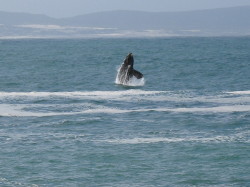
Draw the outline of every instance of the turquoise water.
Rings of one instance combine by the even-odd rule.
[[[102,186],[146,186],[250,186],[250,51],[250,37],[221,38],[182,38],[148,39],[101,39],[61,40],[0,40],[0,179],[0,186]],[[146,78],[143,86],[123,86],[115,84],[117,70],[128,52],[133,52],[135,60],[134,68],[143,73]]]

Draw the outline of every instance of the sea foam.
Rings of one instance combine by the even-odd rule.
[[[115,96],[134,95],[148,95],[160,93],[164,93],[166,91],[148,91],[136,89],[131,89],[133,90],[114,91],[86,91],[66,92],[0,92],[0,98],[9,97],[73,97],[71,98],[76,97],[93,96],[97,96],[104,97],[108,96],[112,97]]]
[[[192,136],[188,136],[180,138],[174,137],[153,137],[141,138],[143,137],[132,138],[118,139],[120,138],[114,139],[108,139],[103,141],[108,143],[115,144],[143,144],[162,143],[177,143],[182,142],[205,143],[211,143],[230,142],[249,142],[248,138],[250,131],[245,131],[247,132],[238,132],[234,134],[228,135],[208,136],[209,137]]]
[[[34,117],[53,116],[66,116],[84,114],[96,114],[100,113],[109,114],[135,113],[152,112],[163,112],[186,113],[198,113],[202,114],[207,113],[221,113],[244,112],[250,112],[250,97],[246,95],[236,97],[228,95],[228,93],[219,95],[209,96],[201,96],[189,95],[186,93],[177,93],[165,91],[148,91],[137,89],[129,89],[131,90],[113,91],[89,91],[67,92],[0,92],[0,97],[1,101],[0,108],[0,116]],[[72,102],[71,99],[79,99],[79,102]],[[45,99],[45,102],[41,103],[37,102],[41,99]],[[111,104],[110,101],[115,101],[115,104]],[[129,107],[123,104],[125,103],[129,104]],[[150,101],[150,105],[146,104]],[[200,103],[198,107],[196,103]]]
[[[250,95],[250,90],[245,90],[247,91],[236,91],[226,92],[230,94],[243,95]]]
[[[149,112],[163,112],[186,113],[202,113],[200,114],[209,113],[221,113],[244,112],[250,112],[250,105],[235,105],[229,106],[207,107],[201,107],[179,108],[167,108],[169,107],[149,108],[126,109],[115,107],[106,107],[101,105],[94,107],[81,109],[80,106],[78,111],[74,111],[74,106],[68,105],[69,111],[57,112],[48,110],[45,112],[33,110],[32,112],[32,108],[36,107],[37,108],[48,108],[49,106],[52,108],[56,108],[57,110],[61,109],[66,108],[68,104],[57,104],[53,105],[39,104],[41,105],[33,104],[28,104],[30,105],[24,104],[14,104],[16,105],[8,104],[0,104],[0,116],[4,116],[27,117],[33,117],[56,116],[64,116],[84,114],[96,114],[100,113],[111,114],[134,113]]]

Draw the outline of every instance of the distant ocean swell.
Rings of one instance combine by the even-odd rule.
[[[0,116],[31,117],[53,116],[87,114],[105,113],[110,114],[128,113],[147,112],[164,112],[187,113],[217,113],[240,112],[250,112],[250,91],[223,92],[218,95],[207,95],[209,96],[199,95],[186,91],[186,92],[156,91],[132,90],[125,90],[123,91],[93,91],[71,92],[0,92],[0,97],[1,101],[0,106]],[[150,102],[154,102],[153,106],[148,103]]]

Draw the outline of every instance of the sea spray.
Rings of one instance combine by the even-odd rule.
[[[131,87],[144,86],[145,84],[145,80],[143,76],[141,79],[138,79],[134,76],[133,76],[127,81],[123,81],[122,83],[119,79],[119,75],[120,69],[122,67],[119,67],[117,71],[116,80],[115,78],[115,83],[118,84],[126,86],[133,86]]]

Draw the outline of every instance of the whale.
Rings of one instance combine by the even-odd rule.
[[[127,85],[129,82],[131,78],[136,77],[134,78],[139,79],[143,78],[143,74],[142,73],[138,71],[133,68],[134,64],[134,60],[133,55],[132,53],[129,53],[124,60],[119,69],[117,74],[117,78],[116,79],[119,84]]]

